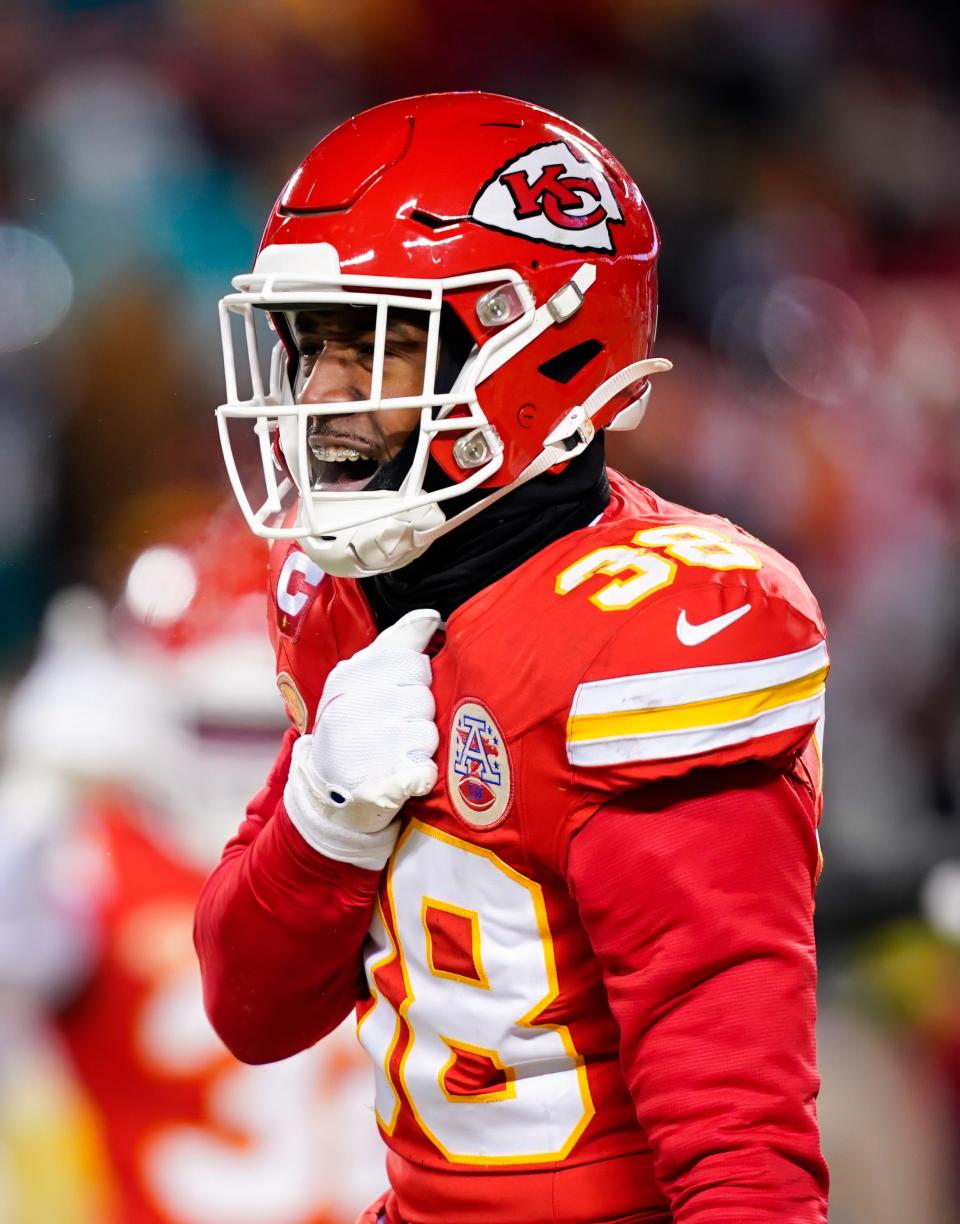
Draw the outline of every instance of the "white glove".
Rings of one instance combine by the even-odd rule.
[[[408,613],[350,659],[339,662],[326,679],[312,735],[306,733],[296,742],[283,800],[289,817],[307,842],[328,857],[374,869],[383,867],[392,850],[399,830],[394,818],[408,797],[428,794],[437,781],[437,768],[433,758],[438,746],[430,660],[423,652],[440,624],[440,615],[434,610],[418,610]]]

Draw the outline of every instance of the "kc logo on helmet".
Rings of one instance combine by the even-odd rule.
[[[487,227],[560,247],[609,252],[615,251],[610,223],[622,223],[622,215],[607,179],[598,167],[589,162],[579,160],[565,143],[556,142],[531,148],[501,168],[481,189],[469,212],[473,220]]]

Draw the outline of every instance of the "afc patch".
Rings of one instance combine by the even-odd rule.
[[[481,189],[470,210],[470,216],[476,222],[487,227],[558,247],[615,254],[610,224],[622,224],[623,217],[610,185],[602,171],[590,161],[580,160],[563,141],[533,147],[500,168]]]
[[[470,828],[488,828],[498,823],[505,817],[511,801],[511,774],[509,757],[503,735],[489,712],[479,703],[467,701],[457,707],[452,721],[447,772],[447,786],[454,812]]]

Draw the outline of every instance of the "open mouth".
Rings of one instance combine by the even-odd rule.
[[[367,447],[361,448],[352,441],[333,438],[329,435],[313,434],[308,437],[311,465],[311,486],[316,491],[354,491],[364,489],[379,470],[380,463]]]

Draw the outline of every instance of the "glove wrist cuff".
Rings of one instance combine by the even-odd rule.
[[[315,774],[310,763],[310,735],[303,735],[294,746],[292,764],[283,795],[284,805],[291,822],[308,844],[326,857],[372,870],[382,870],[392,852],[399,833],[399,823],[394,820],[381,829],[369,832],[349,827],[339,819],[341,807],[330,801],[331,790]],[[352,797],[335,787],[347,804]]]

